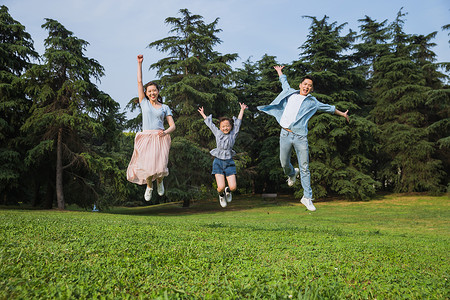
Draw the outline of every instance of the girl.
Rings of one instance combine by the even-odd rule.
[[[166,105],[162,103],[162,99],[159,93],[159,88],[156,83],[150,82],[143,86],[142,77],[142,69],[143,55],[137,55],[138,66],[137,73],[139,104],[140,103],[142,114],[142,127],[143,131],[136,134],[133,154],[127,170],[127,180],[141,185],[148,184],[143,199],[150,201],[153,189],[153,181],[157,180],[157,191],[161,197],[164,193],[163,178],[169,174],[167,166],[171,139],[169,134],[175,130],[175,125],[170,108]],[[166,119],[169,127],[164,130],[164,119]]]
[[[234,116],[232,120],[224,117],[219,119],[219,126],[220,130],[212,123],[212,115],[206,116],[202,106],[198,110],[204,119],[204,121],[214,134],[216,139],[217,147],[209,152],[215,157],[213,164],[212,174],[214,174],[216,179],[220,205],[223,207],[227,207],[227,202],[231,202],[232,198],[231,191],[236,191],[236,169],[234,160],[231,158],[236,154],[232,147],[233,147],[242,122],[244,111],[248,106],[243,103],[239,103],[241,108],[240,112],[237,119]],[[228,187],[225,186],[225,175],[228,183]]]

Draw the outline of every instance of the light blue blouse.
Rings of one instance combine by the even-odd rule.
[[[142,130],[164,130],[164,120],[166,116],[172,116],[172,111],[167,105],[163,104],[160,108],[156,108],[152,105],[148,99],[144,98],[140,103],[142,114],[142,121],[143,125]]]
[[[232,149],[234,145],[240,128],[242,120],[235,117],[233,117],[234,125],[232,130],[228,134],[224,134],[220,129],[216,127],[212,121],[212,115],[210,115],[204,120],[205,124],[209,127],[215,136],[217,148],[210,151],[211,155],[217,158],[222,159],[230,159],[237,153]]]

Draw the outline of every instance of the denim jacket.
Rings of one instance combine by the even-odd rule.
[[[301,105],[295,120],[288,128],[294,133],[299,135],[306,136],[308,132],[308,120],[318,111],[328,112],[333,114],[335,111],[335,106],[322,103],[312,96],[308,94]],[[282,91],[269,105],[259,106],[256,108],[259,110],[275,117],[279,124],[287,103],[288,97],[295,93],[299,93],[299,90],[294,89],[289,86],[286,75],[282,74],[279,78],[282,85]]]

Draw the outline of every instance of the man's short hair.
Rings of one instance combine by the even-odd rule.
[[[302,82],[306,79],[308,79],[312,81],[314,85],[314,78],[313,77],[309,75],[305,75],[302,79],[301,82]]]

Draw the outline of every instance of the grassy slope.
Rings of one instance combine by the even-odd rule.
[[[216,201],[194,203],[191,208],[185,209],[174,203],[148,207],[115,209],[107,213],[6,210],[0,210],[0,298],[91,298],[95,297],[120,298],[165,298],[239,298],[374,298],[445,299],[450,297],[448,284],[449,268],[450,214],[448,197],[408,196],[395,195],[368,202],[351,202],[337,201],[316,203],[317,211],[313,213],[306,211],[302,205],[288,197],[266,200],[253,196],[236,197],[227,209],[221,209]]]

